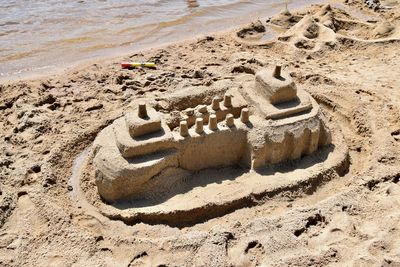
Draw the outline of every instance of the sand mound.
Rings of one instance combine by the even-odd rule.
[[[375,24],[358,20],[351,19],[350,15],[343,11],[337,8],[333,8],[328,4],[314,10],[313,14],[303,16],[300,21],[292,26],[284,33],[278,36],[278,40],[289,43],[293,47],[314,52],[326,49],[331,49],[342,45],[375,41],[380,42],[398,38],[399,20],[394,19]],[[276,17],[279,23],[282,14]]]
[[[279,26],[283,28],[288,29],[290,28],[301,20],[302,16],[297,15],[293,15],[288,9],[284,9],[277,15],[267,20],[267,22],[271,23],[271,24]]]
[[[253,45],[259,45],[274,44],[277,40],[290,43],[292,47],[311,52],[315,52],[336,47],[343,45],[358,43],[365,41],[375,41],[380,42],[392,39],[398,39],[399,35],[400,23],[395,9],[387,15],[388,19],[380,22],[374,19],[366,21],[356,19],[344,10],[327,4],[322,6],[315,6],[307,12],[298,12],[293,15],[287,8],[277,15],[267,20],[265,25],[258,21],[236,32],[237,40],[246,44]]]
[[[259,33],[264,33],[266,29],[262,22],[259,20],[255,22],[254,22],[238,31],[237,34],[238,37],[243,38],[249,38],[249,36],[254,37],[252,38],[257,38],[257,35],[261,34]]]
[[[394,25],[387,21],[380,23],[373,29],[373,36],[377,38],[381,38],[390,36],[394,31],[396,28]]]
[[[278,37],[278,40],[291,43],[295,47],[301,49],[316,51],[321,50],[323,46],[334,46],[336,42],[336,37],[335,32],[331,29],[327,27],[322,24],[316,19],[308,15],[303,18],[299,22],[286,32]]]

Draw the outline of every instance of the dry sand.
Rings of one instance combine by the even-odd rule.
[[[372,10],[365,7],[361,1],[347,0],[329,7],[313,6],[298,12],[280,14],[270,20],[281,33],[273,40],[264,40],[270,29],[263,19],[260,24],[268,27],[264,33],[259,25],[249,27],[238,36],[236,32],[214,35],[129,56],[124,59],[156,61],[157,69],[120,70],[118,63],[96,64],[58,76],[0,85],[1,146],[0,167],[0,266],[326,266],[400,266],[400,75],[400,2],[394,0],[383,3],[393,8]],[[317,186],[286,192],[264,199],[256,206],[239,209],[222,216],[181,228],[161,224],[151,225],[141,223],[130,225],[103,217],[91,202],[77,201],[79,194],[74,177],[78,171],[79,163],[99,131],[129,110],[132,102],[144,97],[162,101],[163,97],[187,86],[210,86],[219,80],[230,79],[243,73],[254,74],[259,68],[271,66],[276,63],[282,64],[295,80],[298,86],[312,95],[343,134],[350,151],[350,167],[348,173]]]

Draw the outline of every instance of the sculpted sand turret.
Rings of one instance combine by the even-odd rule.
[[[262,96],[272,104],[277,104],[285,102],[294,100],[297,96],[297,89],[295,84],[289,75],[281,73],[281,66],[276,66],[273,71],[266,69],[264,69],[257,73],[255,79],[255,88],[256,92]]]

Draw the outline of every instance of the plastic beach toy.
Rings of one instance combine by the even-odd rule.
[[[129,68],[142,67],[155,68],[156,66],[157,65],[153,62],[124,62],[126,63],[121,63],[121,67],[124,68]]]

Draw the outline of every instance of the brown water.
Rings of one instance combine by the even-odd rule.
[[[226,30],[259,18],[263,19],[281,10],[284,6],[284,1],[278,0],[167,0],[26,0],[0,0],[0,79],[5,80],[19,78],[33,74],[50,72],[56,68],[63,68],[89,60],[123,55],[135,51],[194,37],[206,33]],[[303,5],[321,2],[316,0],[297,0],[289,2],[289,8],[296,8]]]

